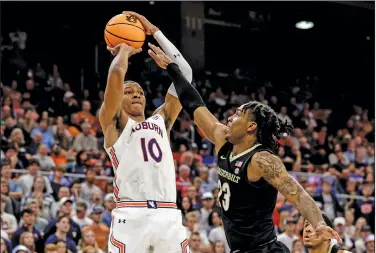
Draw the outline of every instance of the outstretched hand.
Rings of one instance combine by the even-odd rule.
[[[147,35],[152,35],[159,30],[159,28],[152,24],[146,17],[135,12],[129,11],[124,11],[121,13],[125,14],[129,14],[134,16],[140,21],[144,28]]]
[[[142,51],[142,48],[136,49],[131,46],[128,45],[124,43],[120,44],[118,44],[118,45],[112,48],[107,46],[107,50],[114,56],[116,56],[119,52],[122,48],[123,49],[128,53],[128,57],[132,57],[131,56],[138,53]]]
[[[148,44],[150,48],[148,51],[148,53],[154,60],[157,64],[157,65],[163,69],[166,69],[169,64],[173,62],[164,52],[161,48],[150,43],[148,43]]]
[[[315,233],[318,235],[320,235],[327,239],[336,239],[340,244],[342,241],[342,240],[337,232],[328,226],[324,225],[320,225],[315,229]]]

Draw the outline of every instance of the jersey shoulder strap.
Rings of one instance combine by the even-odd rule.
[[[233,144],[229,143],[231,142],[226,142],[220,149],[218,152],[218,157],[222,156],[222,155],[226,157],[231,150],[232,152]]]

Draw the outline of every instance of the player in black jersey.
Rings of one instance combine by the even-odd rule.
[[[272,217],[278,191],[282,193],[290,203],[294,203],[299,211],[312,225],[316,233],[328,239],[333,238],[342,241],[337,233],[325,223],[319,209],[313,200],[294,178],[289,175],[280,159],[274,154],[278,146],[276,139],[289,133],[293,128],[287,124],[283,124],[271,108],[259,102],[250,102],[239,107],[234,115],[229,118],[227,126],[222,124],[209,112],[197,90],[184,78],[177,65],[170,60],[159,47],[151,45],[149,53],[160,67],[166,69],[175,86],[180,101],[184,109],[193,117],[195,122],[210,141],[215,144],[218,156],[219,178],[219,195],[226,235],[232,253],[265,252],[290,252],[282,243],[277,242]]]

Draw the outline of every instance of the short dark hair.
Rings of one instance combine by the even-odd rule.
[[[70,222],[70,217],[66,215],[61,215],[63,216],[58,216],[56,219],[56,223],[59,223],[63,218],[67,218]]]
[[[264,104],[257,101],[251,101],[243,106],[242,110],[245,112],[250,109],[250,116],[252,116],[251,120],[257,122],[257,134],[256,132],[257,139],[262,145],[270,149],[271,151],[276,152],[279,146],[277,139],[281,139],[284,134],[290,135],[293,130],[293,126],[286,121],[282,122],[278,117],[275,111],[269,106]]]
[[[191,234],[191,238],[193,236],[199,236],[200,238],[200,233],[198,232],[192,232]]]
[[[28,214],[33,215],[35,214],[32,209],[28,208],[27,208],[22,211],[22,215],[20,216],[24,216],[24,214]]]

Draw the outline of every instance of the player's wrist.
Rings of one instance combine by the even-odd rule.
[[[328,225],[324,222],[326,221],[321,221],[319,222],[318,222],[315,228],[316,229],[321,226],[326,226]]]
[[[150,29],[151,34],[154,35],[156,34],[154,33],[156,33],[161,30],[157,27],[155,25],[154,27]]]

